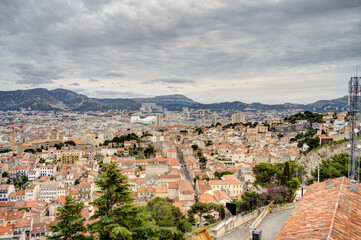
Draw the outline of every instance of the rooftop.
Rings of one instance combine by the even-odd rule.
[[[361,234],[361,202],[359,201],[361,197],[361,184],[356,184],[357,192],[350,190],[351,180],[345,177],[340,177],[331,181],[322,182],[311,185],[304,196],[301,200],[288,219],[276,239],[358,239]]]

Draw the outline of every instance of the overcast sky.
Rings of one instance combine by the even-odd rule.
[[[95,0],[63,0],[59,1],[47,0],[0,0],[0,82],[1,90],[27,89],[40,87],[49,89],[64,88],[92,97],[123,98],[176,94],[183,94],[193,99],[204,103],[239,100],[244,102],[281,103],[289,102],[300,103],[309,103],[317,100],[338,98],[347,94],[347,81],[356,74],[356,64],[361,65],[361,0],[250,0],[246,1],[220,0],[131,0],[127,1]]]

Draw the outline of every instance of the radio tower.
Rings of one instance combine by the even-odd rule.
[[[359,129],[360,125],[359,117],[360,93],[361,87],[360,85],[361,81],[361,77],[351,77],[349,84],[349,114],[348,118],[349,122],[349,143],[347,146],[349,149],[348,173],[348,178],[352,180],[357,180],[355,181],[360,182],[360,150],[361,146],[358,142],[357,138],[358,138]]]

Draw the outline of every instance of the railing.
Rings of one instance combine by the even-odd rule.
[[[213,238],[217,238],[222,236],[234,230],[247,222],[251,221],[253,219],[257,218],[260,214],[266,210],[268,210],[269,206],[265,206],[255,210],[245,215],[241,215],[241,214],[232,217],[219,223],[218,225],[208,231]]]

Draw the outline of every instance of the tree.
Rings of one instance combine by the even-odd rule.
[[[282,179],[282,184],[285,185],[286,185],[287,181],[291,180],[292,178],[292,174],[289,162],[286,162],[285,165],[283,174]]]
[[[90,219],[100,219],[89,226],[91,230],[99,234],[100,239],[107,239],[119,237],[126,238],[124,239],[131,238],[132,233],[120,222],[118,220],[117,213],[119,208],[123,208],[132,202],[130,187],[127,183],[126,178],[117,168],[116,163],[103,164],[102,171],[104,171],[96,182],[97,185],[100,189],[99,193],[103,193],[102,196],[92,202],[92,205],[96,206],[98,209]]]
[[[205,169],[206,168],[206,164],[207,160],[203,155],[199,157],[200,167],[201,169]]]
[[[54,145],[58,151],[59,150],[64,146],[64,145],[65,144],[61,142],[57,144],[54,144]]]
[[[177,238],[182,238],[185,232],[191,230],[191,226],[188,221],[187,221],[178,207],[176,207],[165,198],[156,197],[147,203],[146,209],[151,215],[154,220],[159,227],[176,227],[177,233]]]
[[[68,140],[70,141],[66,141],[65,144],[67,145],[76,146],[76,143],[72,140]]]
[[[25,152],[30,152],[34,154],[36,153],[36,150],[34,149],[28,148],[23,151]]]
[[[52,232],[55,233],[53,236],[48,236],[48,239],[55,240],[87,239],[81,234],[87,231],[86,230],[84,224],[85,218],[80,215],[81,212],[84,207],[84,203],[80,202],[70,195],[67,195],[63,206],[58,208],[58,212],[57,221],[56,225],[50,225]]]
[[[127,177],[117,168],[117,164],[113,162],[109,164],[103,164],[102,169],[102,173],[96,183],[99,188],[98,192],[103,194],[97,199],[90,203],[98,209],[90,219],[97,220],[89,226],[89,230],[93,233],[97,234],[100,240],[113,239],[172,239],[176,234],[176,230],[173,228],[161,227],[157,226],[151,216],[151,214],[145,211],[145,207],[136,206],[132,204],[133,200],[131,196],[130,186],[127,182]],[[162,233],[166,237],[162,238]]]
[[[193,144],[191,147],[192,147],[193,151],[196,151],[198,149],[198,145],[197,144]]]
[[[24,183],[25,183],[29,180],[28,179],[26,175],[22,175],[21,177],[21,181]]]
[[[147,156],[145,157],[149,157],[154,154],[154,147],[151,145],[150,145],[144,150],[144,154]]]
[[[290,179],[292,180],[287,181],[286,185],[292,189],[295,190],[299,188],[301,184],[299,180],[300,179],[294,178]]]
[[[219,179],[220,179],[225,175],[233,175],[233,173],[229,171],[225,171],[221,172],[216,171],[214,174],[214,176],[218,178]]]
[[[292,189],[286,186],[281,185],[277,185],[273,186],[271,185],[269,185],[265,187],[266,189],[265,194],[264,192],[261,196],[262,201],[268,203],[272,201],[274,201],[275,204],[278,204],[287,202],[292,198],[293,194],[293,193]]]
[[[74,185],[76,185],[80,184],[80,181],[78,177],[74,182]]]
[[[261,163],[257,165],[253,168],[254,175],[255,173],[256,175],[256,179],[255,183],[260,185],[263,186],[264,186],[275,181],[278,181],[278,176],[282,176],[282,171],[278,169],[275,165],[268,163]]]
[[[320,169],[320,181],[323,181],[329,178],[331,173],[333,178],[337,178],[343,176],[348,176],[348,156],[347,152],[342,154],[338,154],[333,156],[329,159],[322,160],[322,163],[318,166]],[[308,183],[312,183],[312,182],[317,180],[318,174],[318,170],[316,167],[315,169],[311,171],[312,178],[308,179]]]
[[[204,214],[209,212],[210,210],[210,205],[200,202],[196,202],[198,203],[193,204],[189,210],[188,211],[188,218],[191,223],[195,223],[195,220],[194,215],[198,216],[199,220],[199,224],[203,223],[202,222],[202,219]]]
[[[3,172],[2,175],[2,177],[6,178],[8,176],[8,172]]]

